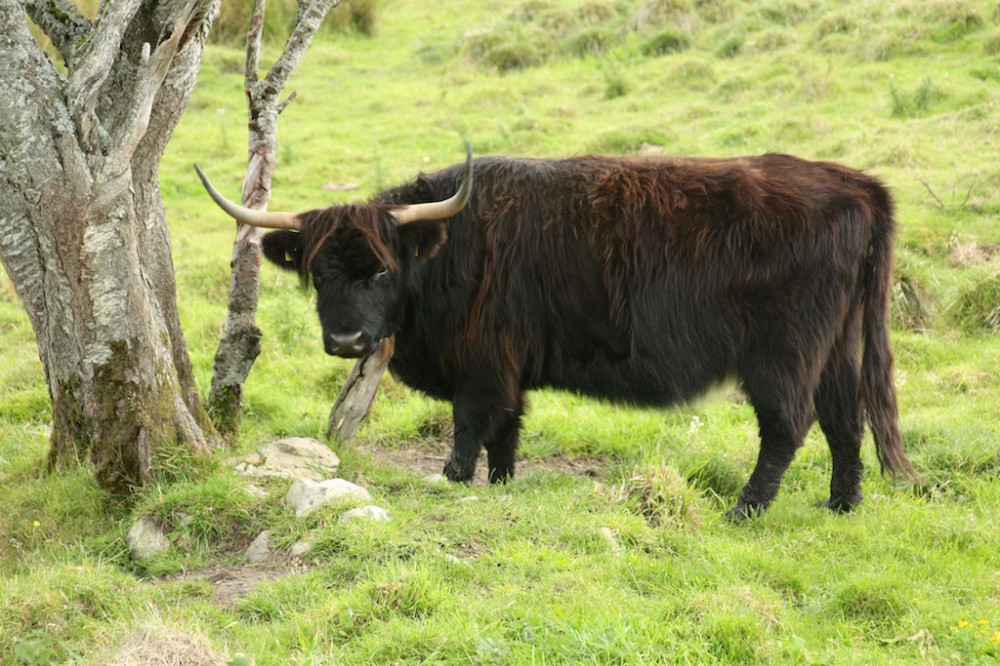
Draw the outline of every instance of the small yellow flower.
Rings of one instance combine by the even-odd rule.
[[[965,628],[971,627],[972,625],[970,622],[963,620],[958,622],[958,627]]]
[[[984,619],[981,619],[977,621],[980,626],[987,626],[989,625],[989,621]]]
[[[33,521],[33,527],[38,528],[42,525],[41,524],[38,520],[34,520],[36,521]]]
[[[996,631],[998,632],[994,632],[993,636],[991,638],[991,642],[996,643],[994,644],[1000,645],[1000,631]]]

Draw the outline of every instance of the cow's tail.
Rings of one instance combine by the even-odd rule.
[[[894,232],[891,196],[880,186],[875,186],[873,233],[865,266],[863,294],[863,323],[864,343],[861,372],[861,390],[883,475],[889,475],[895,480],[908,480],[919,483],[920,477],[903,450],[898,421],[898,411],[893,375],[893,353],[887,330],[887,317],[892,275],[892,247]]]

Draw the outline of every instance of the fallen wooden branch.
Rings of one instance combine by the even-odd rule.
[[[333,406],[328,423],[327,436],[346,443],[352,441],[360,424],[367,415],[374,400],[376,389],[394,351],[394,335],[382,340],[379,349],[370,355],[358,360],[347,379]]]

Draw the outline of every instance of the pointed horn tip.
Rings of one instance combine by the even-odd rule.
[[[206,189],[211,190],[212,188],[211,184],[207,176],[197,163],[193,163],[193,166],[197,174],[203,185]]]
[[[277,212],[271,212],[251,209],[231,201],[215,189],[199,166],[195,162],[194,167],[200,178],[205,189],[216,204],[240,225],[270,229],[280,229],[301,230],[301,223],[297,213]]]
[[[449,198],[442,201],[407,205],[392,211],[391,215],[395,218],[398,224],[403,225],[421,220],[430,221],[447,219],[459,213],[469,200],[473,185],[473,168],[472,145],[466,142],[467,156],[465,166],[466,170],[458,190]]]

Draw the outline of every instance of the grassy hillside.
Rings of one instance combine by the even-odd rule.
[[[282,115],[272,209],[363,200],[382,187],[461,160],[466,139],[480,152],[549,156],[650,151],[715,156],[779,151],[843,162],[881,176],[896,195],[900,228],[892,315],[902,427],[906,448],[931,487],[922,495],[880,479],[871,441],[866,442],[865,504],[851,516],[832,516],[814,505],[826,495],[830,463],[825,440],[814,428],[767,516],[737,527],[720,520],[752,468],[758,445],[752,410],[732,397],[664,411],[636,411],[560,393],[535,392],[523,434],[524,473],[506,487],[429,485],[418,480],[450,436],[450,405],[425,399],[388,378],[354,449],[337,445],[346,477],[364,483],[394,517],[388,524],[341,524],[334,509],[299,522],[280,504],[288,483],[266,484],[270,499],[251,499],[227,467],[175,453],[163,456],[164,481],[130,504],[108,500],[84,470],[50,478],[39,474],[47,443],[49,402],[30,327],[6,276],[0,276],[0,663],[125,663],[139,653],[222,655],[222,663],[658,663],[993,664],[1000,656],[1000,4],[982,1],[527,0],[516,2],[381,0],[374,29],[325,32],[290,85],[299,95]],[[198,160],[223,192],[237,195],[246,159],[241,51],[221,43],[209,48],[194,97],[160,170],[170,220],[182,318],[201,387],[206,391],[225,306],[232,227],[205,197],[190,165]],[[260,318],[265,347],[249,380],[241,453],[276,435],[322,436],[330,406],[352,363],[323,355],[313,303],[292,277],[264,267]],[[265,527],[284,545],[312,532],[317,545],[309,565],[287,565],[246,594],[219,604],[212,576],[249,575],[241,562],[244,546]],[[183,546],[140,566],[128,560],[123,536],[136,516],[152,512],[174,526]]]

